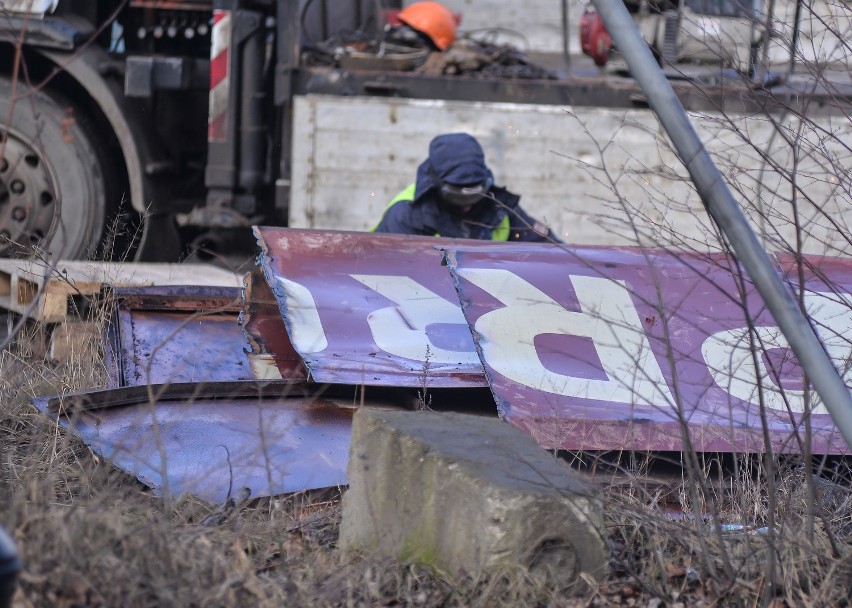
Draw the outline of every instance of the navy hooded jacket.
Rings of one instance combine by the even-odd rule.
[[[457,185],[471,185],[493,180],[493,175],[486,165],[483,151],[476,139],[465,133],[453,133],[438,136],[431,141],[428,159],[419,166],[416,182],[397,195],[389,204],[374,231],[379,232],[505,241],[541,241],[556,240],[543,224],[530,216],[519,206],[520,197],[499,186],[491,186],[488,197],[483,198],[466,213],[460,213],[442,203],[440,189],[442,182]]]

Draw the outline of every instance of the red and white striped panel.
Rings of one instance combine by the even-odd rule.
[[[231,11],[215,9],[213,19],[211,53],[209,106],[208,123],[208,141],[217,142],[226,141],[228,134],[228,118],[230,103],[230,54],[232,39],[232,24]]]

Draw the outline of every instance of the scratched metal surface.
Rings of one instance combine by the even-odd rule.
[[[153,489],[156,494],[178,496],[188,492],[216,505],[223,503],[231,491],[234,496],[241,487],[249,487],[252,498],[345,484],[353,410],[326,399],[301,396],[297,390],[290,396],[213,399],[200,390],[200,396],[194,399],[160,400],[153,405],[149,402],[75,410],[59,416],[49,407],[50,399],[36,399],[36,408],[57,418],[63,426],[78,436],[97,453]]]
[[[435,246],[466,242],[425,237],[261,227],[254,230],[262,251],[259,263],[277,300],[293,346],[303,359],[312,379],[320,382],[396,386],[461,387],[486,386],[482,368],[449,275],[441,264],[442,256]],[[393,298],[405,297],[408,303],[401,307]]]
[[[498,249],[473,247],[448,251],[447,260],[501,414],[549,448],[600,450],[683,450],[686,428],[693,446],[706,451],[764,451],[763,419],[773,451],[799,453],[804,437],[803,414],[805,403],[802,371],[752,285],[737,280],[729,259],[722,256],[679,255],[658,251],[517,245]],[[849,358],[852,335],[851,260],[821,260],[805,278],[815,323],[839,367]],[[823,405],[812,401],[813,452],[831,454],[849,453]],[[759,354],[752,358],[746,313],[754,320]],[[824,293],[829,286],[842,296]],[[758,378],[765,407],[760,406]]]
[[[105,358],[110,387],[188,382],[205,382],[255,379],[245,353],[249,345],[238,323],[241,306],[241,290],[232,288],[173,287],[117,288],[111,297],[115,309],[105,330]]]

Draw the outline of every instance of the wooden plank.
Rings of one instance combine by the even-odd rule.
[[[212,265],[200,264],[129,263],[78,261],[60,261],[52,265],[41,261],[0,259],[0,307],[48,323],[62,322],[73,308],[73,298],[90,296],[98,293],[103,285],[124,286],[181,285],[192,286],[215,286],[242,287],[241,276],[235,273]]]

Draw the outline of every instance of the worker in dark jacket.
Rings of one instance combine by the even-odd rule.
[[[496,241],[559,242],[547,226],[528,215],[519,205],[520,197],[495,184],[492,172],[487,167],[482,148],[475,138],[464,133],[438,135],[430,144],[428,159],[419,166],[416,182],[401,192],[389,203],[379,223],[373,230],[379,232],[491,240]]]

